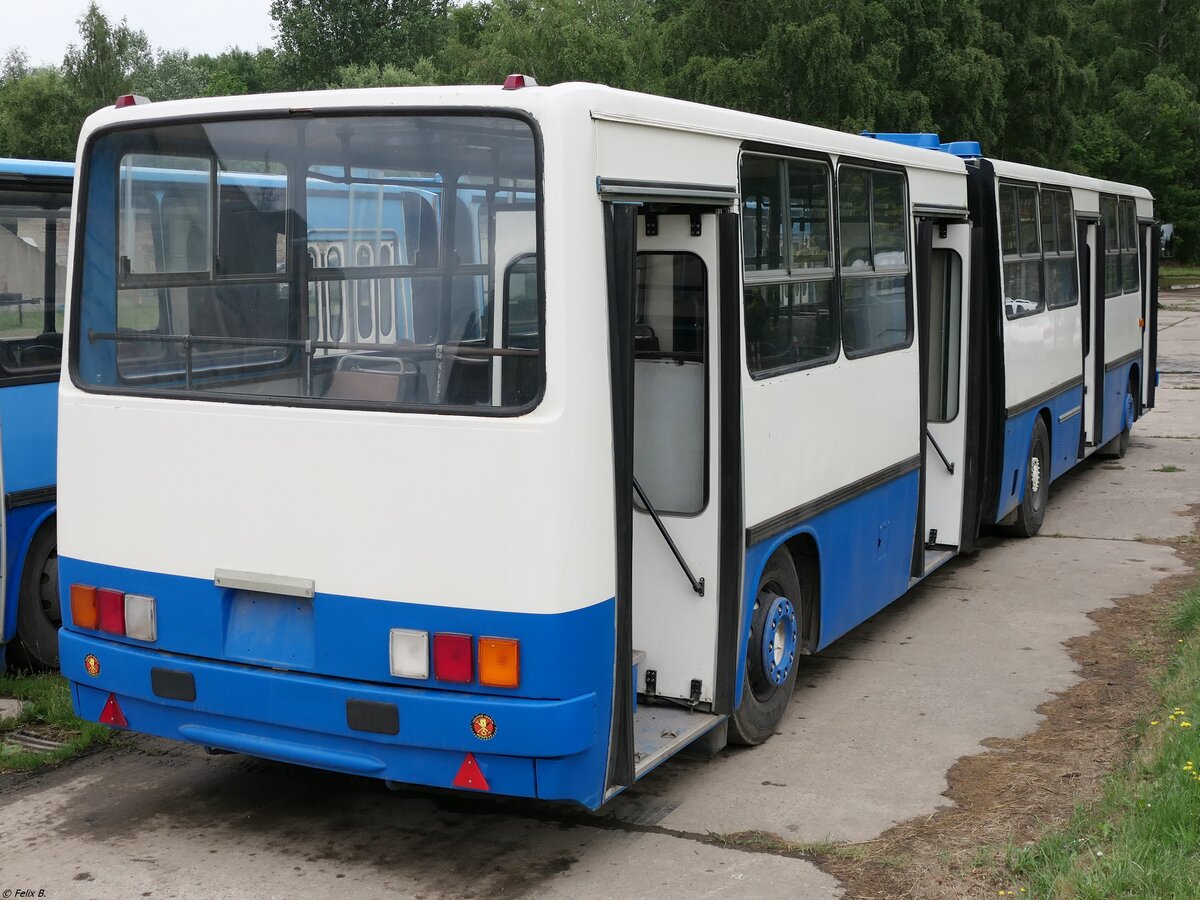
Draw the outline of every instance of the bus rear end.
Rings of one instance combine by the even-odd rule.
[[[219,101],[104,112],[85,127],[74,241],[68,372],[60,398],[60,578],[64,616],[60,657],[81,717],[205,746],[393,781],[598,804],[603,799],[614,659],[610,556],[581,550],[590,539],[568,523],[590,518],[611,536],[611,485],[579,476],[588,454],[610,452],[595,428],[565,428],[559,396],[548,392],[541,136],[532,115],[500,108],[453,108],[424,93],[414,107],[383,109],[313,96],[318,106],[226,109]]]

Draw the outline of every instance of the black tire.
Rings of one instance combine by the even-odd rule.
[[[58,587],[57,537],[55,525],[52,519],[40,528],[31,543],[21,575],[17,616],[17,639],[18,653],[30,667],[57,669],[59,665],[58,631],[62,621]]]
[[[1013,526],[1013,532],[1020,537],[1031,537],[1037,534],[1043,522],[1049,497],[1050,481],[1049,438],[1042,418],[1039,416],[1035,421],[1028,459],[1024,496],[1018,508],[1016,520]]]
[[[1135,384],[1131,381],[1124,399],[1122,406],[1123,428],[1117,435],[1101,448],[1097,454],[1103,458],[1114,459],[1124,459],[1129,447],[1131,438],[1131,426],[1137,414],[1137,407],[1134,392]]]
[[[797,668],[796,659],[800,652],[807,606],[814,594],[805,590],[789,552],[781,546],[768,560],[760,580],[752,615],[741,700],[729,723],[729,742],[743,745],[758,745],[775,732],[794,690]],[[767,669],[763,648],[769,617],[773,610],[783,616],[779,626],[772,629],[771,643],[776,646],[781,639],[778,629],[792,628],[791,649],[780,654],[773,671],[777,677],[782,666],[786,665],[786,672],[778,682]],[[791,615],[785,612],[787,604],[775,602],[781,598],[790,601]]]

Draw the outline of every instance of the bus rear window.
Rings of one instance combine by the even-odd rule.
[[[292,404],[434,408],[449,412],[516,412],[537,403],[542,383],[542,295],[538,276],[538,152],[532,127],[511,116],[380,115],[173,125],[105,133],[89,147],[78,324],[72,368],[80,384],[100,390]],[[502,289],[507,265],[518,258],[534,296]]]

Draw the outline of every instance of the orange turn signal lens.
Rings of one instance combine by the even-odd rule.
[[[511,639],[480,637],[479,642],[479,681],[481,685],[510,688],[516,688],[519,683],[519,641]]]
[[[79,627],[90,629],[99,629],[99,613],[97,597],[97,589],[93,586],[77,584],[71,584],[70,589],[71,616],[73,624]]]

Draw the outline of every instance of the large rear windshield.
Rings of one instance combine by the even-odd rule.
[[[88,161],[73,367],[80,384],[100,389],[187,397],[343,406],[370,405],[466,412],[516,412],[533,405],[541,394],[543,333],[538,241],[538,150],[533,128],[522,119],[496,115],[380,115],[190,123],[107,133],[93,142]]]

